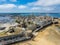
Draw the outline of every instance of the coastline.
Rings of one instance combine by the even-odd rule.
[[[9,21],[6,23],[3,24],[4,23],[0,24],[0,29],[4,29],[4,30],[0,30],[1,31],[0,34],[1,36],[0,37],[2,37],[3,36],[4,37],[4,36],[15,35],[20,33],[25,35],[22,35],[24,37],[25,36],[25,37],[29,37],[30,34],[32,33],[34,37],[35,36],[35,32],[40,29],[40,27],[43,27],[43,26],[49,25],[49,23],[53,22],[54,21],[54,23],[56,22],[58,24],[60,23],[59,21],[60,21],[60,19],[59,18],[50,17],[50,16],[33,16],[31,15],[30,17],[28,16],[26,17],[24,16],[22,17],[22,16],[15,16],[14,19],[12,22],[9,22]],[[37,35],[43,35],[43,34],[38,34],[36,35],[38,37]],[[53,28],[54,34],[55,34],[55,32]],[[56,28],[53,26],[51,28],[53,27]],[[11,17],[12,19],[13,17]],[[50,30],[50,28],[48,28]],[[33,30],[36,30],[36,31]],[[35,44],[35,43],[32,43]],[[46,29],[48,31],[47,29]],[[31,41],[31,42],[33,42]],[[54,25],[54,24],[53,24]],[[49,26],[48,26],[49,27]],[[44,29],[45,30],[45,29]],[[52,29],[51,30],[52,30]],[[48,33],[49,33],[49,32]],[[52,32],[51,32],[52,33]],[[52,34],[51,34],[52,35]],[[60,35],[60,34],[59,34]],[[37,38],[38,39],[38,38]],[[46,40],[45,41],[46,41]],[[38,43],[39,44],[39,43]],[[22,44],[23,45],[23,44]],[[28,44],[27,44],[28,45]],[[42,45],[43,45],[43,44]],[[51,45],[52,45],[52,44]]]

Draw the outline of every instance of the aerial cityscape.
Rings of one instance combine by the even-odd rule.
[[[60,0],[0,0],[0,45],[60,45]]]

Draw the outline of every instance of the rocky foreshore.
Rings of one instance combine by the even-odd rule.
[[[15,18],[14,16],[14,21],[9,23],[10,22],[6,23],[2,24],[4,23],[0,24],[0,36],[1,34],[0,38],[1,37],[12,35],[16,35],[21,33],[24,34],[25,37],[29,37],[27,36],[32,35],[35,37],[37,35],[35,35],[37,31],[46,26],[46,25],[50,25],[52,23],[56,24],[57,23],[58,23],[57,19],[52,18],[54,17],[46,16],[26,16],[28,17],[20,16],[16,16]],[[4,35],[5,34],[7,35]]]

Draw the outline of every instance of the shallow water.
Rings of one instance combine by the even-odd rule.
[[[12,20],[14,19],[9,18],[11,17],[5,16],[6,17],[0,16],[0,23],[5,23],[14,21]]]

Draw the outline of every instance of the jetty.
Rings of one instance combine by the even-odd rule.
[[[52,20],[53,19],[49,20],[45,20],[39,23],[36,23],[36,25],[37,25],[35,29],[34,30],[33,29],[31,33],[27,33],[28,35],[26,37],[25,32],[15,35],[6,36],[2,37],[0,37],[0,44],[3,45],[13,44],[14,43],[23,41],[27,40],[31,40],[29,39],[33,38],[34,35],[32,34],[42,29],[48,25],[52,24],[53,23]]]

